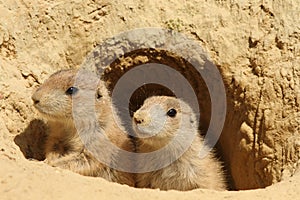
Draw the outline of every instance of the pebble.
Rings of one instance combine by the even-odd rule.
[[[283,78],[287,76],[287,72],[285,68],[282,68],[280,71],[280,73]]]

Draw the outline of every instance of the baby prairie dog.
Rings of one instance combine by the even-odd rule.
[[[136,149],[138,153],[146,153],[158,151],[169,144],[167,151],[162,151],[157,154],[158,156],[154,157],[151,165],[167,161],[174,155],[178,159],[163,168],[144,173],[140,173],[136,175],[136,185],[140,188],[158,188],[162,190],[168,190],[172,189],[184,191],[200,188],[222,190],[226,190],[225,180],[221,165],[211,152],[203,158],[199,158],[200,151],[204,144],[203,140],[198,131],[198,123],[195,115],[190,106],[181,100],[174,97],[160,96],[154,96],[145,100],[141,108],[134,113],[133,118],[133,128],[137,138],[137,145]],[[191,144],[188,144],[186,152],[182,151],[185,141],[192,135]],[[147,161],[138,162],[137,165],[145,165]]]
[[[111,181],[134,186],[134,180],[131,174],[113,169],[99,161],[94,153],[100,152],[100,156],[112,163],[119,159],[121,159],[117,151],[110,151],[106,141],[109,141],[121,149],[132,152],[133,146],[123,128],[118,126],[118,119],[110,97],[104,83],[97,77],[86,71],[72,70],[63,70],[55,73],[48,78],[36,91],[32,96],[34,106],[47,121],[50,129],[45,147],[46,162],[52,166],[60,167],[87,176],[102,177]],[[103,138],[109,138],[105,140]]]

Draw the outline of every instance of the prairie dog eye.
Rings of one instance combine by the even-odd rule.
[[[100,93],[97,93],[96,98],[99,99],[103,97]]]
[[[79,89],[75,87],[71,87],[67,89],[65,93],[68,95],[73,95],[78,92]]]
[[[168,110],[167,115],[170,117],[175,117],[177,113],[177,111],[176,110],[172,108],[173,109]]]

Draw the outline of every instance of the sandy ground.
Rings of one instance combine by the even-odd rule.
[[[299,199],[299,192],[300,176],[297,174],[289,180],[283,181],[265,189],[250,190],[244,191],[231,191],[219,192],[208,190],[196,190],[188,192],[168,191],[164,191],[145,189],[137,189],[113,183],[108,182],[100,178],[92,178],[84,177],[68,171],[50,167],[42,163],[33,161],[32,162],[19,158],[9,157],[2,152],[0,158],[1,190],[0,188],[1,199],[142,199],[218,199],[293,199]]]

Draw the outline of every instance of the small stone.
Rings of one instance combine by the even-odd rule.
[[[288,112],[285,110],[283,110],[282,113],[282,117],[284,118],[288,117]]]
[[[292,81],[289,83],[289,87],[294,90],[295,89],[295,85],[294,81]]]
[[[98,15],[96,15],[92,18],[95,20],[99,20],[101,17]]]
[[[290,81],[291,81],[293,77],[292,76],[289,72],[287,75],[287,80]]]
[[[126,20],[127,19],[123,16],[120,16],[120,19],[125,22]]]
[[[28,71],[22,71],[21,73],[23,77],[28,77],[31,73]]]
[[[270,156],[273,157],[274,151],[274,150],[265,144],[263,144],[261,148],[261,151],[262,155],[266,156]]]
[[[80,14],[78,10],[74,9],[73,10],[73,14],[74,18],[79,18],[80,16]]]
[[[264,84],[264,78],[262,77],[261,76],[258,80],[258,85],[260,85],[260,86]]]
[[[242,135],[242,137],[246,139],[249,144],[251,142],[254,141],[254,137],[253,134],[254,132],[252,128],[245,122],[243,122],[240,128],[240,132]]]
[[[14,45],[8,45],[8,49],[11,51],[13,51],[15,49]]]
[[[4,42],[8,42],[10,38],[10,36],[8,32],[5,32],[4,36],[3,37]]]
[[[258,66],[254,68],[254,72],[258,77],[261,73],[261,68],[262,67]]]
[[[287,76],[287,72],[285,68],[282,68],[280,71],[280,73],[283,78]]]
[[[294,142],[294,146],[297,148],[300,148],[300,140],[299,139]]]

